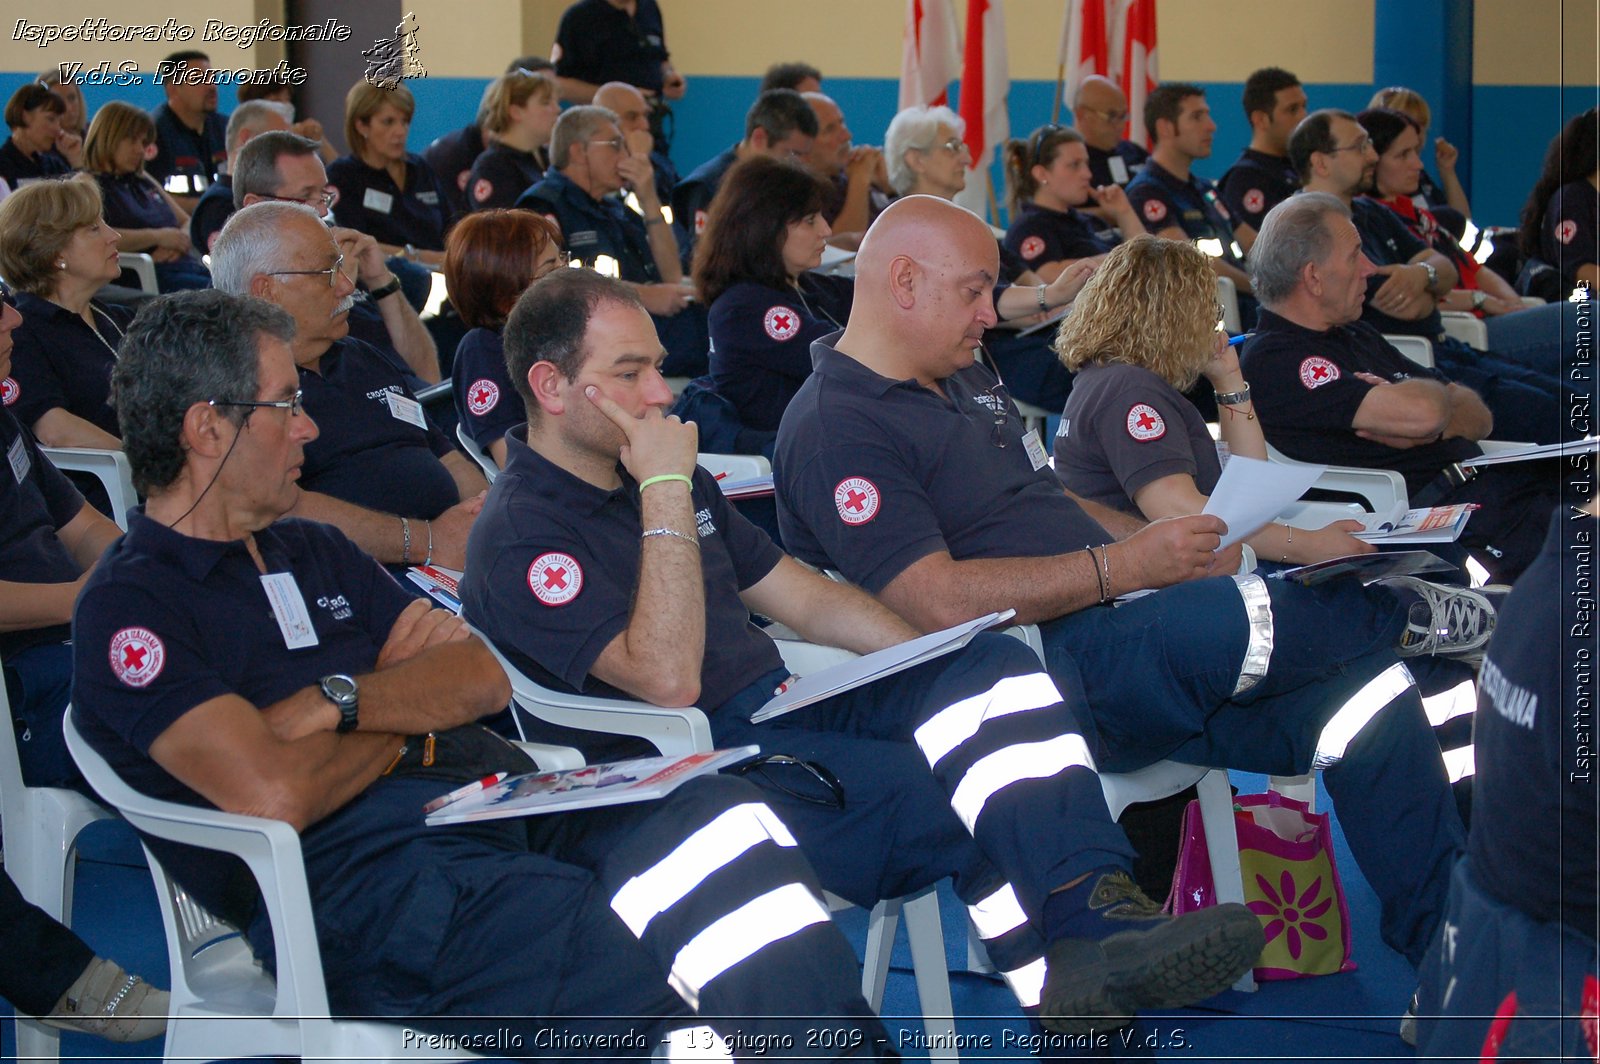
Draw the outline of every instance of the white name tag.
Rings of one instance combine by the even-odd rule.
[[[1119,156],[1112,155],[1108,160],[1110,173],[1114,182],[1119,185],[1126,185],[1129,180],[1129,173],[1125,161]]]
[[[396,392],[390,391],[385,396],[392,416],[403,421],[425,430],[427,425],[420,402]]]
[[[268,598],[287,649],[297,649],[316,646],[319,641],[293,573],[282,572],[261,575],[260,579]]]
[[[1034,471],[1041,469],[1048,463],[1048,456],[1041,442],[1037,429],[1030,429],[1023,437],[1023,445],[1032,465]]]
[[[369,188],[365,190],[363,198],[363,207],[380,213],[387,214],[391,212],[393,204],[393,195],[378,190]]]
[[[1220,466],[1225,468],[1228,463],[1231,456],[1231,450],[1227,442],[1222,440],[1215,440],[1215,447]]]
[[[31,470],[31,460],[24,442],[23,438],[19,435],[8,448],[8,457],[15,480],[19,484],[23,483]]]

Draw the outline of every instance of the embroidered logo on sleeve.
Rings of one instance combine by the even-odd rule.
[[[20,386],[13,378],[9,376],[0,381],[0,404],[7,406],[13,405],[20,396]]]
[[[468,390],[467,403],[469,411],[475,416],[483,417],[497,406],[500,395],[500,391],[496,383],[488,379],[480,379],[472,384]]]
[[[1145,202],[1142,209],[1143,216],[1150,222],[1159,222],[1167,216],[1167,207],[1160,199],[1150,199]]]
[[[583,576],[581,568],[577,561],[567,554],[556,552],[548,552],[537,557],[529,567],[527,578],[530,589],[539,602],[552,607],[564,605],[577,597],[583,584]]]
[[[775,341],[786,341],[796,335],[800,328],[799,316],[793,309],[782,305],[775,305],[765,313],[763,323],[765,331]]]
[[[697,236],[705,231],[708,219],[707,211],[696,209],[694,216],[694,231]]]
[[[1019,250],[1022,257],[1027,260],[1031,261],[1039,257],[1045,251],[1045,241],[1035,234],[1024,239]]]
[[[109,661],[113,672],[122,683],[133,688],[144,688],[158,677],[164,665],[164,644],[154,633],[142,627],[128,627],[112,635],[109,648]]]
[[[871,481],[861,477],[850,477],[841,481],[836,487],[834,494],[835,505],[842,520],[848,525],[860,525],[871,521],[879,510],[880,493]]]
[[[1126,419],[1126,428],[1129,435],[1137,441],[1144,442],[1160,439],[1165,433],[1165,425],[1160,413],[1147,403],[1137,403],[1129,409]]]
[[[494,190],[493,183],[483,177],[473,184],[472,195],[474,202],[481,205],[493,195]]]
[[[1317,356],[1311,356],[1302,361],[1299,368],[1299,377],[1303,385],[1308,389],[1314,389],[1340,379],[1341,372],[1338,366],[1327,359]]]
[[[1560,222],[1555,229],[1555,238],[1564,245],[1569,244],[1575,238],[1577,231],[1577,223],[1571,219],[1567,219]]]
[[[1252,188],[1247,191],[1242,198],[1242,205],[1246,212],[1254,214],[1262,212],[1265,207],[1265,196],[1261,189]]]

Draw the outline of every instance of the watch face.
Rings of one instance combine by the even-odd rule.
[[[335,674],[324,678],[322,684],[325,693],[332,699],[338,702],[348,701],[354,698],[357,692],[356,682],[351,677],[341,674]]]

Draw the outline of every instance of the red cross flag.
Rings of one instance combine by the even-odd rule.
[[[947,104],[948,84],[957,76],[957,39],[953,0],[906,0],[906,11],[898,108],[902,110],[914,106]]]
[[[968,0],[964,54],[960,89],[959,112],[965,124],[964,140],[973,159],[966,186],[955,201],[988,219],[991,199],[989,167],[993,159],[993,147],[1010,137],[1008,109],[1009,77],[1007,44],[1001,0]]]
[[[1062,108],[1071,106],[1080,84],[1090,75],[1107,75],[1110,71],[1110,56],[1108,34],[1107,0],[1069,0],[1066,4],[1062,38],[1058,59],[1058,79],[1059,95],[1052,113],[1052,122],[1057,119]]]
[[[1115,68],[1113,76],[1128,101],[1129,118],[1124,138],[1147,147],[1151,146],[1153,133],[1144,128],[1143,111],[1146,100],[1159,82],[1157,49],[1156,0],[1116,0],[1116,13],[1113,24],[1114,40],[1112,54]]]

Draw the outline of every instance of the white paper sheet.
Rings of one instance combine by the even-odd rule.
[[[1227,464],[1203,512],[1220,518],[1229,526],[1220,546],[1225,548],[1255,533],[1292,504],[1321,476],[1327,467],[1318,465],[1291,465],[1264,461],[1233,454]]]

